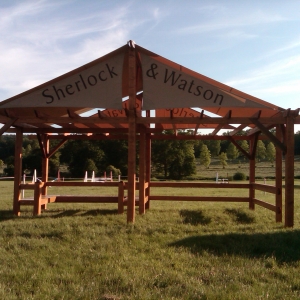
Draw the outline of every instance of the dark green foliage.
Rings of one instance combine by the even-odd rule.
[[[182,177],[191,175],[195,173],[196,169],[194,151],[194,141],[182,140],[154,140],[152,144],[152,161],[154,169],[158,173],[163,173],[165,178],[177,179],[181,179]],[[170,134],[170,132],[166,130],[165,134]]]
[[[211,155],[209,150],[208,149],[207,145],[203,144],[205,145],[202,145],[200,156],[200,161],[201,165],[203,165],[207,168],[209,168],[210,162],[211,164]]]
[[[300,131],[298,131],[294,136],[294,146],[295,152],[294,150],[295,155],[300,155]]]
[[[102,149],[105,154],[104,160],[105,170],[110,165],[114,167],[120,171],[122,175],[127,175],[128,153],[128,145],[127,140],[103,140],[98,142],[100,149]]]
[[[81,140],[76,140],[72,141],[70,140],[67,144],[61,151],[61,161],[64,163],[69,165],[69,170],[74,177],[83,177],[86,171],[95,171],[96,175],[104,173],[105,168],[104,161],[105,155],[102,149],[98,146],[96,142],[85,141]]]
[[[246,180],[247,178],[246,174],[245,174],[241,172],[238,172],[233,175],[233,180],[239,180],[243,181],[241,180]]]
[[[118,169],[111,165],[110,165],[106,168],[107,176],[109,176],[110,172],[112,172],[112,176],[115,177],[119,175],[121,175],[121,173],[120,169]]]

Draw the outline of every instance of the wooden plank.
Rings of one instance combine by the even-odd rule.
[[[255,190],[258,190],[274,194],[278,193],[277,192],[277,190],[276,186],[266,185],[265,184],[253,183],[253,186]]]
[[[286,142],[285,140],[286,145],[285,164],[285,227],[294,227],[294,121],[292,116],[288,115],[286,119]]]
[[[19,186],[21,190],[34,190],[35,186],[34,183],[27,183],[25,184],[21,183],[20,186]]]
[[[81,182],[62,181],[60,182],[55,181],[53,182],[46,182],[45,185],[50,186],[60,186],[65,187],[63,186],[68,186],[77,187],[75,186],[81,187],[85,187],[96,186],[100,187],[107,186],[117,187],[119,186],[119,182]]]
[[[166,196],[152,195],[148,198],[151,200],[174,201],[202,201],[221,202],[249,202],[250,199],[247,197],[218,197],[202,196],[204,197],[198,196]]]
[[[176,117],[172,118],[164,117],[138,117],[137,120],[137,124],[149,124],[153,123],[166,124],[207,124],[205,125],[214,124],[248,124],[246,125],[252,124],[251,117],[232,117],[229,119],[218,117],[213,117],[200,119],[195,117]],[[285,118],[281,116],[272,118],[264,117],[260,118],[260,121],[264,124],[271,124],[269,125],[278,124],[285,124]]]
[[[241,188],[239,189],[249,188],[250,184],[241,184],[237,183],[221,184],[214,183],[196,182],[166,182],[162,181],[164,182],[150,182],[150,187],[165,187],[184,188]]]
[[[118,203],[118,197],[116,196],[77,196],[69,195],[65,196],[61,195],[62,196],[56,196],[56,198],[55,202],[62,203],[62,202],[65,203]]]
[[[272,211],[276,212],[277,209],[276,206],[266,202],[262,201],[258,199],[253,199],[254,203],[258,205],[268,209]]]

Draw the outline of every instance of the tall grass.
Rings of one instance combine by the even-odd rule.
[[[38,217],[32,217],[32,207],[23,207],[21,217],[14,217],[11,212],[13,186],[11,182],[0,182],[0,299],[299,299],[300,295],[300,196],[296,192],[295,205],[295,228],[285,229],[282,223],[275,223],[274,213],[260,207],[253,211],[248,210],[247,204],[237,203],[169,202],[152,201],[150,210],[143,216],[137,214],[135,225],[126,224],[126,216],[117,214],[116,205],[104,204],[50,204],[48,210]],[[185,189],[156,189],[153,193],[196,195],[200,193],[219,195],[233,195],[233,190]],[[65,188],[57,192],[53,186],[53,193],[78,194],[80,189],[81,193],[98,194],[98,189]],[[262,192],[257,192],[259,198],[265,198],[272,203],[274,197]],[[116,190],[104,189],[103,194],[115,194]],[[300,182],[296,182],[296,186],[300,186]]]

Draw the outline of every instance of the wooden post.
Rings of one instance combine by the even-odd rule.
[[[36,183],[35,181],[34,196],[34,201],[33,214],[34,216],[42,214],[41,213],[41,201],[42,185],[44,184],[38,181]]]
[[[49,139],[47,135],[43,135],[43,142],[44,150],[43,152],[44,154],[42,158],[42,182],[46,182],[48,181],[49,165],[49,157],[48,159],[49,151]],[[45,185],[43,185],[42,190],[42,195],[46,195],[47,193],[47,186]],[[46,209],[48,205],[44,204],[42,209]]]
[[[285,167],[285,227],[293,227],[294,223],[294,121],[293,117],[289,113],[286,120],[286,144]]]
[[[19,187],[21,183],[22,177],[22,152],[23,134],[23,130],[18,128],[17,127],[16,132],[15,148],[14,169],[14,190],[13,207],[13,211],[14,215],[19,216],[20,216],[20,206],[19,202],[21,194],[21,191]]]
[[[128,116],[128,194],[127,217],[127,223],[134,223],[135,219],[135,195],[136,161],[136,118],[135,114],[136,92],[136,55],[134,46],[129,46],[128,51],[128,63],[129,67],[128,82],[129,105]]]
[[[252,184],[253,183],[255,182],[255,159],[256,147],[257,143],[258,135],[255,135],[250,141],[250,152],[249,171],[249,185],[250,183],[249,192],[249,199],[250,197],[249,205],[249,209],[254,210],[255,208],[254,200],[255,196],[255,190]]]
[[[123,181],[119,181],[118,186],[118,212],[119,214],[123,214],[124,210],[124,183]]]
[[[146,153],[146,148],[145,150],[146,143],[145,139],[146,139],[145,127],[142,125],[140,128],[139,150],[139,201],[139,213],[141,214],[145,214],[145,191],[146,171],[146,167],[145,165],[146,161],[145,157]]]
[[[282,152],[281,148],[277,146],[276,149],[276,172],[275,176],[276,180],[275,181],[276,189],[277,191],[275,196],[276,214],[275,216],[276,222],[282,222]],[[276,128],[276,136],[278,140],[282,142],[283,137],[281,127],[281,125],[277,125]]]
[[[145,192],[146,199],[146,203],[145,208],[148,209],[150,208],[150,199],[149,201],[150,195],[150,190],[151,172],[151,135],[152,134],[148,133],[146,135],[146,182],[148,183],[148,187],[146,189],[146,194]],[[150,114],[149,115],[150,117]]]

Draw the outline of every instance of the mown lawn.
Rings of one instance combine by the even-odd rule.
[[[282,223],[275,223],[274,213],[260,207],[253,211],[248,210],[248,204],[235,203],[151,202],[151,209],[143,217],[137,214],[135,225],[126,224],[126,215],[117,215],[116,205],[102,204],[50,204],[48,210],[39,217],[32,217],[32,207],[22,208],[22,217],[14,217],[11,212],[12,206],[12,182],[0,182],[0,299],[208,299],[300,299],[300,195],[296,192],[295,203],[295,225],[293,229],[285,229]],[[196,195],[198,193],[210,195],[225,195],[232,196],[239,191],[228,190],[170,189],[159,189],[152,193]],[[96,189],[64,188],[63,193],[68,194],[77,193],[98,194]],[[259,198],[272,202],[274,197],[257,191]],[[115,194],[115,190],[104,189],[102,194]],[[300,188],[300,181],[295,181],[296,188]],[[61,192],[53,189],[53,194]]]

